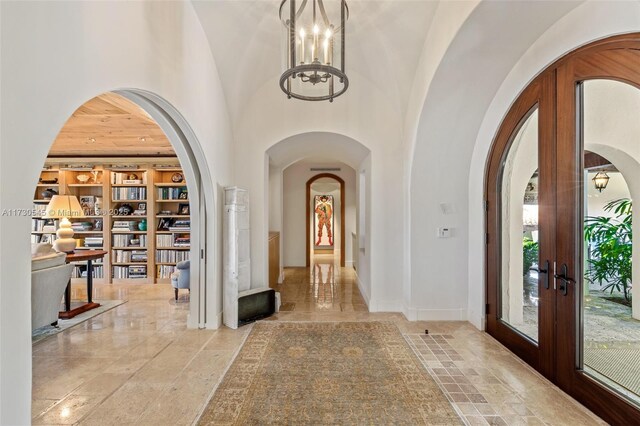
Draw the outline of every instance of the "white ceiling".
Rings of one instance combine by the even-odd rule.
[[[389,101],[404,113],[421,51],[433,16],[438,5],[438,1],[394,0],[381,1],[367,0],[349,0],[350,17],[347,26],[346,70],[351,86],[360,85],[385,91]],[[277,87],[282,70],[280,64],[283,28],[278,16],[279,0],[252,0],[242,1],[226,0],[204,1],[193,0],[194,7],[206,33],[219,71],[232,120],[237,123],[238,118],[255,93],[266,84],[272,84]],[[278,95],[286,96],[278,91]]]

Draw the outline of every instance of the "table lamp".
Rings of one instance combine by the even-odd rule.
[[[43,218],[56,218],[61,219],[58,230],[56,232],[57,238],[52,246],[56,251],[61,252],[72,253],[76,246],[76,240],[72,237],[75,235],[68,217],[84,217],[84,212],[76,196],[70,195],[54,195],[47,206],[46,212]]]

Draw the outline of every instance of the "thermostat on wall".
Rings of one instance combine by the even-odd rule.
[[[447,228],[443,227],[444,228],[438,228],[437,230],[437,234],[438,238],[447,238],[451,237],[451,228]]]

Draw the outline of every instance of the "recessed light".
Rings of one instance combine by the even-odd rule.
[[[140,142],[144,142],[146,141],[146,137],[140,137],[139,140]]]
[[[96,141],[96,139],[94,138],[89,138],[88,142],[89,141],[91,143],[95,143]]]

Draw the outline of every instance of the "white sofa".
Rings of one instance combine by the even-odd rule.
[[[59,253],[54,251],[49,244],[39,244],[32,247],[31,304],[32,322],[32,330],[48,325],[52,325],[57,323],[63,295],[72,273],[73,265],[65,263],[66,257],[66,253]]]

